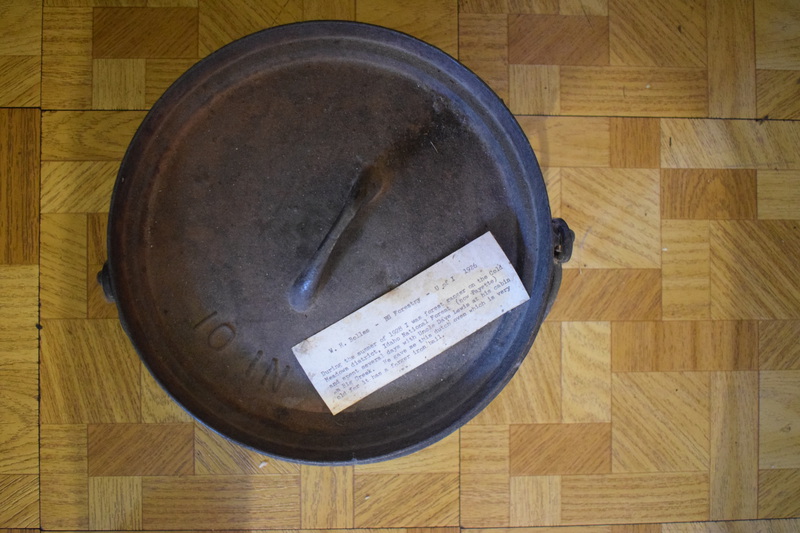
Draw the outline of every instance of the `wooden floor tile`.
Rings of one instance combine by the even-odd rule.
[[[610,119],[601,117],[594,118],[572,117],[539,117],[519,116],[518,121],[526,135],[538,159],[539,164],[544,167],[608,167],[610,158]]]
[[[119,165],[117,161],[46,161],[41,164],[41,213],[108,213],[111,194]]]
[[[583,270],[567,269],[564,273],[559,294],[549,316],[550,320],[585,321],[631,320],[658,320],[661,316],[661,280],[660,271],[656,269],[587,269]]]
[[[760,0],[755,3],[755,26],[756,66],[760,69],[789,69],[800,70],[800,6],[791,0]]]
[[[142,477],[142,524],[144,529],[260,529],[273,528],[296,529],[300,528],[300,475],[275,475],[271,476],[194,476],[172,477]]]
[[[44,109],[90,109],[92,102],[92,59],[87,56],[53,56],[49,55],[43,57],[42,68],[42,91],[41,104]]]
[[[551,211],[551,215],[554,217],[561,217],[561,192],[562,190],[561,169],[557,168],[542,168],[542,174],[544,179]]]
[[[459,449],[459,432],[454,432],[437,442],[421,450],[407,456],[388,461],[354,466],[356,475],[367,474],[402,474],[425,473],[459,473],[458,453]]]
[[[474,424],[487,425],[561,422],[561,338],[560,325],[556,323],[543,323],[531,350],[510,382],[500,393],[474,420]]]
[[[669,2],[664,0],[611,0],[609,7],[609,24],[610,58],[612,65],[625,66],[696,67],[706,67],[706,35],[705,2],[698,0],[682,0]]]
[[[458,0],[410,0],[400,3],[389,0],[361,0],[356,3],[356,21],[365,22],[384,26],[407,33],[425,41],[439,48],[454,57],[458,57]]]
[[[301,528],[352,528],[354,519],[353,466],[327,467],[302,465],[301,470]]]
[[[788,518],[800,515],[800,469],[771,469],[759,471],[758,486],[758,508],[759,518]]]
[[[225,438],[200,424],[196,424],[194,452],[195,460],[195,473],[199,475],[233,475],[274,474],[300,474],[300,468],[298,464],[267,457]]]
[[[42,3],[35,0],[20,0],[13,2],[5,2],[0,8],[0,29],[0,56],[18,56],[22,55],[35,56],[41,53],[41,25]]]
[[[662,266],[662,310],[664,319],[709,319],[711,298],[710,289],[710,226],[707,220],[661,220]]]
[[[110,424],[88,425],[88,472],[90,476],[172,476],[189,475],[194,473],[194,425],[190,423],[178,424]]]
[[[615,372],[734,371],[758,370],[758,327],[756,321],[665,321],[661,322],[613,322],[611,335],[612,367]]]
[[[756,113],[756,85],[755,62],[754,21],[754,0],[711,0],[706,4],[708,53],[709,109],[708,116],[727,118],[754,118]]]
[[[101,110],[110,109],[132,110],[145,108],[145,59],[93,59],[92,96],[92,108]]]
[[[563,322],[562,327],[562,421],[566,423],[588,423],[611,422],[611,325],[607,322]]]
[[[800,321],[760,321],[759,326],[759,370],[800,370],[800,345],[796,341],[797,332],[800,331]]]
[[[661,216],[666,219],[756,219],[757,200],[756,189],[756,174],[755,170],[737,169],[726,170],[720,169],[709,170],[691,169],[663,169],[661,173]]]
[[[6,107],[34,107],[40,105],[41,61],[40,56],[0,56],[0,72],[3,72],[3,77],[0,81],[0,105]]]
[[[510,65],[508,74],[510,91],[509,100],[509,109],[515,114],[552,115],[561,114],[560,93],[560,74],[558,65]]]
[[[142,530],[141,477],[91,477],[89,481],[89,527],[93,530]]]
[[[797,230],[800,223],[789,221],[713,221],[711,225],[710,241],[711,245],[711,314],[713,319],[777,319],[800,318],[800,272],[796,267],[795,260],[800,254],[800,234]]]
[[[355,20],[355,0],[303,0],[302,4],[303,10],[303,20]]]
[[[639,474],[614,474],[583,476],[564,476],[561,480],[562,524],[600,523],[623,523],[704,520],[708,519],[708,474],[704,472],[690,473],[675,472],[655,475]]]
[[[465,527],[504,527],[510,524],[510,479],[507,473],[498,474],[476,473],[463,473],[460,478],[460,511],[461,525]]]
[[[66,56],[91,57],[92,49],[92,7],[45,7],[43,11],[42,28],[42,55],[47,56]]]
[[[554,14],[558,14],[559,10],[559,0],[508,0],[508,12],[514,14],[518,13],[523,14],[536,14],[541,15]]]
[[[459,497],[459,474],[364,474],[355,476],[355,526],[359,528],[392,527],[430,527],[458,525]]]
[[[144,112],[136,111],[117,112],[113,111],[55,111],[42,114],[42,161],[65,161],[88,160],[96,161],[121,160],[132,137],[145,115]]]
[[[757,176],[757,187],[758,219],[779,219],[800,220],[800,170],[781,171],[777,170],[759,170]]]
[[[235,40],[260,30],[274,26],[299,21],[302,17],[302,3],[298,0],[213,0],[200,2],[199,7],[199,24],[198,35],[199,57],[203,57],[223,46]],[[188,56],[173,56],[174,57],[194,57]]]
[[[603,16],[608,16],[608,0],[560,0],[559,5],[559,13],[563,15],[571,15],[584,16],[588,15]]]
[[[67,214],[42,214],[41,231],[40,283],[41,313],[42,318],[85,318],[87,311],[86,288],[87,224],[85,215]]]
[[[710,520],[729,520],[757,518],[757,494],[753,490],[758,481],[758,388],[758,374],[754,372],[721,372],[710,375]]]
[[[609,64],[608,43],[608,21],[607,17],[589,16],[576,17],[557,15],[531,15],[521,14],[509,16],[509,62],[515,64],[568,65],[601,66]]]
[[[800,521],[796,520],[755,520],[745,521],[711,522],[673,523],[666,523],[660,526],[664,528],[658,531],[662,533],[749,533],[755,531],[762,533],[791,533],[800,525]]]
[[[139,389],[139,360],[121,326],[117,320],[48,320],[43,324],[41,354],[41,381],[42,385],[41,418],[43,424],[112,423],[133,423],[139,421],[140,412]]]
[[[198,49],[198,13],[196,9],[188,8],[95,8],[93,12],[92,41],[93,46],[92,53],[93,58],[196,58]],[[141,28],[147,28],[147,32],[142,32]]]
[[[460,13],[458,18],[459,28],[458,56],[460,61],[475,73],[491,87],[500,97],[508,102],[509,95],[508,36],[508,19],[506,15],[480,15]]]
[[[15,528],[38,528],[40,524],[39,519],[39,480],[37,475],[0,475],[0,522],[4,527]]]
[[[709,376],[704,373],[662,373],[615,374],[613,384],[613,424],[612,437],[613,473],[654,472],[707,472],[709,464]]]
[[[0,419],[0,475],[19,474],[39,474],[39,459],[38,442],[39,432],[36,424],[26,423],[8,423]]]
[[[511,475],[537,476],[581,474],[599,474],[611,472],[611,424],[539,424],[537,425],[514,425],[510,426],[509,449],[510,466],[509,471]]]
[[[72,474],[85,476],[87,472],[88,443],[87,426],[82,424],[73,425],[42,425],[40,429],[40,439],[41,471],[43,475],[65,475]]]
[[[507,475],[509,463],[509,426],[505,425],[492,426],[472,424],[468,424],[460,429],[460,467],[462,474],[488,474]]]
[[[188,422],[192,421],[191,416],[171,398],[155,380],[150,372],[142,362],[140,372],[141,390],[141,421],[145,423],[167,423]]]
[[[791,148],[800,142],[800,122],[780,122],[662,119],[661,124],[661,168],[732,168],[781,169],[800,169],[800,154]]]
[[[660,227],[658,214],[659,196],[659,171],[646,169],[565,169],[561,171],[562,215],[569,223],[575,234],[572,259],[565,267],[578,268],[659,268],[661,259]]]
[[[561,478],[557,476],[518,476],[511,478],[510,491],[511,496],[510,503],[510,515],[509,522],[512,527],[525,526],[537,526],[558,525],[561,521],[561,496],[560,492]]]
[[[660,141],[660,125],[658,120],[653,118],[642,118],[621,117],[610,119],[610,167],[615,168],[659,168]]]
[[[7,424],[19,427],[36,427],[38,415],[38,407],[37,403],[38,391],[37,363],[18,363],[13,365],[3,365],[0,369],[0,383],[4,384],[0,390],[0,424]]]
[[[562,67],[560,73],[561,112],[565,114],[597,116],[616,115],[637,117],[646,116],[657,117],[661,116],[704,117],[708,115],[708,101],[707,74],[704,69],[610,67]]]
[[[147,59],[145,69],[145,88],[144,103],[145,107],[150,107],[157,101],[170,85],[174,82],[196,62],[192,59]]]
[[[775,119],[800,119],[800,73],[796,70],[785,71],[777,70],[756,70],[757,94],[757,116]]]
[[[759,468],[764,469],[800,469],[800,419],[800,371],[794,370],[762,371],[760,375],[759,400]]]
[[[38,260],[39,176],[38,160],[39,156],[40,112],[35,109],[0,109],[0,264],[35,264]]]
[[[115,304],[107,301],[102,287],[97,278],[107,258],[107,234],[106,229],[108,217],[107,213],[92,213],[87,216],[87,259],[86,263],[87,269],[86,275],[87,287],[87,318],[117,318],[118,314]]]
[[[35,368],[38,361],[38,332],[36,328],[39,313],[38,288],[39,268],[34,265],[1,265],[0,270],[0,371],[17,371],[31,374],[34,378],[38,373]],[[35,405],[31,405],[31,416],[35,419]],[[0,420],[9,420],[4,416],[0,416]],[[0,407],[0,412],[8,412]]]
[[[69,474],[47,474],[43,472],[41,476],[41,524],[43,529],[87,530],[89,526],[89,508],[88,477],[85,472]]]

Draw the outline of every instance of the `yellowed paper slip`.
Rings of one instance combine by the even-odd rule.
[[[491,233],[486,233],[409,280],[320,332],[293,347],[293,352],[317,391],[333,414],[337,414],[377,390],[426,362],[508,311],[527,301],[529,297],[519,277]]]

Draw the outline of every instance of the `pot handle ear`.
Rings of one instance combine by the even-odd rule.
[[[562,264],[568,261],[571,257],[575,235],[564,220],[560,218],[554,218],[551,223],[553,232],[554,251],[553,259],[554,263],[550,289],[547,299],[547,304],[544,316],[548,315],[555,301],[561,283],[562,275]]]
[[[97,275],[97,281],[101,286],[106,300],[111,303],[115,302],[115,297],[111,283],[109,268],[107,260],[100,271]]]

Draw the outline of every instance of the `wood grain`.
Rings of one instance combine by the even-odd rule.
[[[755,3],[755,24],[756,66],[760,69],[771,69],[800,70],[800,6],[793,2],[785,0],[761,0]]]
[[[562,327],[562,423],[586,423],[611,422],[611,324],[607,322],[563,322]]]
[[[192,59],[147,59],[145,62],[145,69],[144,106],[149,107],[153,105],[173,82],[174,82],[196,62]]]
[[[711,225],[711,316],[715,319],[779,319],[800,318],[800,274],[793,259],[800,253],[800,235],[797,222],[789,221],[713,221]]]
[[[141,530],[142,524],[141,477],[89,477],[89,527],[93,530]]]
[[[724,170],[720,169],[709,170],[695,169],[662,169],[661,174],[661,216],[666,219],[751,219],[756,217],[757,204],[756,183],[756,174],[755,170],[739,169]]]
[[[86,472],[66,475],[62,474],[57,475],[41,474],[41,524],[43,529],[89,530],[89,512],[88,477]]]
[[[460,61],[485,81],[502,99],[509,100],[508,33],[508,17],[504,15],[477,15],[465,13],[459,13],[459,35],[458,48]]]
[[[39,457],[38,442],[39,432],[36,424],[26,423],[9,423],[4,420],[0,420],[0,474],[39,474]]]
[[[597,523],[621,523],[654,522],[672,520],[687,521],[708,519],[708,474],[700,472],[694,473],[683,473],[675,472],[656,475],[638,474],[611,474],[587,476],[564,476],[561,480],[562,524]]]
[[[613,384],[613,403],[612,460],[614,473],[661,472],[707,472],[709,464],[709,376],[704,373],[675,373],[674,372],[615,374]]]
[[[195,473],[199,475],[242,475],[265,474],[301,474],[299,465],[271,458],[239,445],[221,436],[209,429],[201,425],[196,425],[195,432],[194,459]]]
[[[800,469],[771,469],[769,470],[760,470],[758,478],[758,518],[783,518],[796,517],[800,512]]]
[[[86,475],[88,460],[88,443],[87,426],[82,424],[66,425],[48,425],[41,425],[40,435],[41,473],[45,475],[66,475],[70,474],[81,475]]]
[[[507,472],[495,474],[481,473],[476,474],[468,473],[462,473],[460,477],[460,514],[462,527],[507,527],[510,523],[510,507],[511,503],[510,486],[510,479]]]
[[[557,15],[532,15],[520,14],[509,16],[509,31],[508,36],[509,62],[516,64],[565,65],[592,65],[596,66],[609,64],[608,42],[608,18],[593,16],[577,17]]]
[[[111,194],[119,165],[116,161],[46,161],[41,163],[41,213],[108,213]]]
[[[86,274],[87,314],[88,318],[114,318],[118,316],[116,305],[111,302],[107,301],[102,287],[97,278],[107,258],[107,234],[106,230],[108,218],[107,213],[92,213],[87,216],[87,269]]]
[[[610,119],[602,117],[581,118],[573,117],[542,117],[520,116],[517,120],[525,133],[538,159],[540,165],[544,167],[608,167],[610,158]]]
[[[608,0],[559,0],[559,14],[566,15],[589,16],[589,15],[604,16],[608,16]]]
[[[0,34],[0,56],[26,55],[31,56],[39,55],[41,51],[41,19],[42,7],[41,3],[34,0],[22,0],[14,2],[5,2],[0,8],[0,18],[3,22],[3,30]]]
[[[190,422],[181,424],[93,424],[88,426],[88,475],[93,476],[176,476],[194,474],[194,426]]]
[[[661,318],[661,280],[660,271],[656,269],[589,269],[585,270],[567,269],[564,273],[559,295],[549,315],[550,320],[593,321],[624,320],[656,320]]]
[[[44,7],[42,18],[42,56],[65,57],[90,57],[92,50],[92,14],[93,10],[89,7]]]
[[[757,494],[751,489],[758,484],[758,461],[759,437],[756,429],[759,425],[758,401],[759,391],[758,374],[754,372],[718,372],[710,376],[710,520],[732,520],[757,516]]]
[[[758,219],[781,219],[796,220],[800,219],[800,170],[781,171],[777,170],[760,170],[757,174],[757,189]]]
[[[93,64],[92,91],[92,108],[101,110],[108,109],[145,109],[145,59],[94,59]]]
[[[565,424],[514,425],[510,426],[509,449],[510,464],[509,471],[512,476],[537,476],[611,473],[611,424]]]
[[[41,408],[42,424],[106,423],[134,423],[139,421],[140,412],[139,389],[139,360],[117,320],[49,320],[43,324],[41,351],[41,377],[42,389]]]
[[[196,58],[198,49],[198,13],[196,9],[188,8],[95,8],[93,12],[92,37],[92,57],[96,59],[104,58]]]
[[[270,476],[194,476],[172,477],[142,477],[142,524],[144,529],[164,528],[169,529],[191,528],[196,529],[229,529],[300,528],[299,475],[274,475]]]
[[[764,371],[760,372],[759,401],[759,455],[758,464],[760,469],[800,469],[800,371],[792,370],[784,371]]]
[[[121,160],[132,137],[145,115],[143,112],[135,111],[116,112],[112,111],[57,111],[44,113],[42,117],[42,161],[72,161],[89,160],[96,161]]]
[[[354,516],[354,494],[353,488],[354,472],[352,466],[323,467],[302,465],[300,470],[301,476],[301,528],[352,528]]]
[[[708,57],[708,80],[709,116],[724,118],[754,118],[756,113],[755,35],[754,28],[754,0],[711,0],[706,4]]]
[[[658,210],[659,198],[659,171],[646,169],[565,169],[561,171],[561,187],[562,215],[569,223],[575,234],[572,259],[565,267],[574,268],[660,268],[661,252]]]
[[[46,318],[85,318],[87,311],[86,288],[87,227],[85,215],[67,214],[44,214],[41,220],[40,292],[41,304],[41,317]]]
[[[701,0],[614,0],[609,5],[609,41],[611,65],[624,66],[698,67],[706,67],[706,25],[705,2]]]
[[[703,68],[681,69],[677,68],[589,67],[565,66],[560,69],[560,101],[562,114],[596,116],[617,115],[639,117],[679,116],[684,117],[705,117],[708,113],[708,102],[707,73]]]
[[[559,324],[545,322],[539,330],[536,341],[512,380],[500,393],[474,420],[474,424],[485,424],[489,425],[531,423],[552,423],[561,421],[561,334]]]
[[[39,176],[38,161],[40,153],[40,112],[35,109],[0,109],[0,264],[34,264],[38,261],[39,201]]]
[[[425,473],[459,473],[459,467],[458,451],[459,447],[459,432],[454,432],[439,441],[424,449],[404,457],[398,458],[390,461],[359,465],[354,466],[356,475],[365,474],[402,474]]]
[[[661,533],[749,533],[755,531],[762,533],[791,533],[800,525],[800,521],[794,519],[792,520],[759,520],[716,522],[668,523],[659,526],[663,527]]]
[[[561,113],[560,96],[560,82],[559,65],[509,65],[508,73],[510,93],[509,98],[509,108],[515,114],[550,115],[556,115]]]
[[[41,61],[40,56],[0,56],[0,70],[3,74],[3,78],[0,78],[0,105],[7,107],[35,107],[40,105]]]
[[[203,2],[199,4],[198,41],[199,57],[204,57],[219,48],[237,39],[260,30],[274,26],[299,21],[302,17],[303,5],[297,0],[234,0],[223,2]],[[195,57],[187,55],[174,57]]]
[[[458,525],[459,495],[459,480],[457,474],[364,474],[355,476],[355,528],[394,527],[433,527]]]
[[[507,475],[509,467],[509,425],[490,426],[486,425],[469,424],[460,429],[460,467],[462,474],[488,474]]]
[[[303,10],[303,20],[355,20],[355,0],[303,0],[302,4]]]
[[[29,374],[34,377],[38,374],[35,367],[38,361],[38,333],[35,326],[38,321],[38,288],[39,268],[34,265],[2,265],[0,269],[0,372],[22,372],[22,375]],[[31,413],[32,421],[35,416],[35,404],[24,410]],[[0,390],[8,391],[12,388],[9,380],[2,380],[7,386]],[[0,408],[0,412],[8,413],[7,409]],[[5,415],[0,420],[10,420]],[[4,393],[0,391],[0,397],[4,397]]]
[[[191,416],[171,398],[155,380],[148,369],[142,363],[140,372],[141,412],[141,421],[145,423],[165,423],[188,422],[192,420]]]
[[[800,119],[800,72],[791,70],[787,71],[775,70],[756,70],[756,86],[757,116],[778,119]]]
[[[511,478],[510,493],[511,493],[510,524],[514,527],[523,526],[558,525],[561,521],[561,503],[560,484],[561,478],[557,476],[517,476]]]
[[[615,168],[659,168],[660,139],[660,127],[658,119],[650,118],[615,117],[610,120],[610,167]]]
[[[4,386],[0,390],[0,409],[2,409],[2,418],[0,418],[0,424],[7,424],[20,427],[36,427],[38,412],[37,406],[38,388],[37,364],[25,362],[12,365],[4,365],[0,370],[0,377]]]
[[[458,0],[410,0],[400,3],[389,0],[372,0],[365,2],[356,2],[356,21],[381,25],[407,33],[432,44],[454,57],[458,57],[459,30],[457,20]]]
[[[46,109],[90,109],[92,102],[92,61],[90,56],[57,56],[45,55],[42,61],[42,79],[41,102],[42,107]]]
[[[800,168],[800,154],[791,148],[800,142],[800,122],[772,122],[662,119],[661,123],[661,168],[721,168],[796,169]]]
[[[662,268],[662,307],[664,319],[709,319],[711,298],[710,289],[710,229],[709,222],[704,220],[667,220],[661,220]]]
[[[795,335],[800,329],[800,321],[760,321],[759,326],[759,369],[764,370],[800,370],[800,344],[796,343]]]
[[[0,475],[0,523],[9,528],[39,528],[39,478],[35,475]]]

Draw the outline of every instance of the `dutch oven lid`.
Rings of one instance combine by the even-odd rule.
[[[178,80],[153,107],[133,139],[119,171],[110,213],[106,289],[115,297],[124,327],[151,373],[182,406],[215,431],[262,452],[291,460],[331,464],[385,459],[411,452],[447,435],[480,411],[507,383],[527,353],[555,289],[554,241],[544,182],[526,138],[500,100],[476,76],[443,52],[404,34],[365,24],[315,21],[269,29],[234,42],[198,63]],[[378,297],[488,231],[493,234],[521,278],[531,299],[431,360],[335,416],[326,407],[292,353],[292,347]],[[323,259],[316,286],[297,299],[297,279],[319,255],[318,248],[337,223],[335,245]],[[370,197],[342,222],[342,211],[360,201],[353,192],[366,174],[381,176],[381,195]]]

